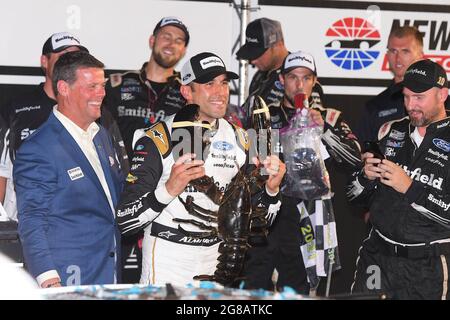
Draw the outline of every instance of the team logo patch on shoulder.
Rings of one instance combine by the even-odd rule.
[[[110,75],[110,79],[111,87],[115,87],[119,86],[122,82],[122,75],[118,73],[115,73]]]
[[[435,138],[432,140],[434,145],[438,148],[446,152],[450,152],[450,143],[442,139],[436,138]]]
[[[391,127],[392,123],[393,122],[385,122],[387,123],[383,124],[379,130],[378,135],[378,140],[380,141],[389,131]]]
[[[401,132],[394,129],[390,132],[389,137],[395,140],[402,141],[400,140],[404,140],[406,134],[404,133],[406,132]]]
[[[237,136],[240,143],[245,150],[248,150],[250,145],[250,143],[247,132],[243,129],[237,126],[235,126]]]
[[[338,119],[341,112],[335,109],[327,109],[326,117],[325,121],[333,127],[336,125]]]
[[[137,177],[129,173],[126,179],[127,182],[130,183],[135,183],[138,179]]]
[[[169,151],[170,147],[167,130],[164,124],[165,123],[159,122],[151,127],[150,129],[146,131],[146,135],[150,138],[152,139],[162,156],[165,157]]]

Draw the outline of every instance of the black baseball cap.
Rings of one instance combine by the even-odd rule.
[[[228,79],[238,79],[239,77],[236,73],[226,70],[225,64],[221,58],[213,53],[207,52],[203,52],[190,58],[183,66],[181,70],[181,74],[182,84],[186,85],[192,82],[200,83],[202,84],[212,80],[219,75],[226,74]]]
[[[283,40],[283,36],[280,22],[266,18],[261,18],[253,21],[247,25],[246,32],[246,43],[237,51],[236,55],[238,59],[242,59],[250,61],[258,58],[269,48],[279,41]]]
[[[421,93],[426,91],[434,87],[441,88],[448,87],[447,75],[445,71],[441,65],[428,59],[424,59],[416,62],[409,66],[409,67],[405,73],[402,85],[412,91],[416,93]]]
[[[50,36],[46,41],[43,46],[42,51],[42,55],[53,53],[57,53],[62,51],[68,48],[73,46],[77,47],[82,51],[89,52],[86,47],[82,46],[78,38],[67,32],[62,32],[60,33],[56,33]]]
[[[177,17],[169,16],[170,17],[165,17],[161,19],[155,27],[153,33],[156,37],[157,32],[162,28],[166,26],[172,26],[176,27],[180,29],[184,32],[185,36],[185,45],[187,46],[189,42],[190,37],[189,32],[185,24],[179,19]]]

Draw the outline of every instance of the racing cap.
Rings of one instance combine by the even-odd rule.
[[[421,93],[426,91],[434,87],[441,88],[448,87],[448,83],[446,73],[442,66],[437,63],[427,59],[421,60],[414,63],[409,67],[405,73],[404,78],[402,82],[403,86],[416,93]]]
[[[283,36],[280,22],[266,18],[261,18],[253,21],[247,25],[246,32],[246,43],[237,51],[236,55],[238,59],[242,59],[250,61],[258,58],[269,48],[279,41],[283,40]]]
[[[291,53],[286,57],[282,65],[281,70],[281,74],[285,74],[296,68],[301,67],[302,67],[306,68],[310,70],[317,76],[317,71],[315,62],[314,58],[311,54],[301,51],[296,51],[298,52]]]
[[[62,51],[70,47],[74,46],[78,47],[81,51],[89,52],[86,47],[82,46],[78,38],[67,32],[62,32],[60,33],[56,33],[50,36],[46,41],[43,46],[42,51],[42,55],[53,53],[57,53]]]
[[[212,53],[208,52],[203,52],[190,58],[182,67],[181,72],[182,85],[186,85],[192,82],[203,84],[208,82],[212,80],[219,75],[226,74],[228,79],[238,79],[239,77],[235,72],[227,71],[223,61],[220,57]]]
[[[170,17],[165,17],[161,19],[155,27],[153,31],[153,35],[156,36],[157,32],[162,28],[166,26],[174,26],[180,29],[184,32],[185,36],[185,45],[187,46],[189,42],[190,37],[189,32],[185,24],[179,19],[177,17],[169,16]]]

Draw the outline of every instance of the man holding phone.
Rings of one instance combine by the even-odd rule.
[[[355,173],[348,193],[349,199],[354,203],[370,201],[370,221],[373,227],[369,237],[361,247],[352,293],[386,293],[390,299],[449,299],[447,284],[448,280],[450,251],[450,164],[447,156],[450,151],[450,114],[445,108],[444,104],[448,96],[448,85],[446,73],[440,65],[430,60],[421,60],[411,65],[404,74],[403,91],[405,106],[409,117],[385,123],[380,129],[378,136],[385,159],[376,158],[372,152],[363,153],[365,164],[362,171]]]

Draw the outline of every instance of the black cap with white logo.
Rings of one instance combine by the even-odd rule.
[[[81,45],[79,39],[69,33],[65,32],[56,33],[49,37],[44,44],[42,50],[42,55],[53,53],[57,53],[74,46],[79,48],[82,51],[88,52],[88,49]]]
[[[185,45],[187,46],[189,42],[190,37],[189,32],[186,26],[181,20],[176,17],[168,16],[170,17],[165,17],[161,19],[155,27],[153,33],[156,37],[157,32],[162,28],[166,26],[172,26],[176,27],[180,29],[184,32],[185,36]]]
[[[209,52],[203,52],[192,57],[184,64],[182,68],[181,73],[182,84],[186,85],[192,82],[200,83],[202,84],[208,82],[212,80],[216,77],[220,75],[225,74],[228,79],[238,79],[239,77],[236,73],[226,70],[225,64],[221,58],[214,54]]]
[[[236,53],[238,59],[242,59],[250,61],[254,60],[261,56],[265,51],[279,41],[283,40],[283,36],[280,22],[266,18],[261,18],[253,21],[247,25],[246,32],[246,42]]]
[[[424,59],[426,60],[421,60],[414,63],[409,67],[405,73],[404,78],[402,82],[403,86],[416,93],[421,93],[426,91],[434,87],[441,88],[448,87],[447,76],[445,71],[441,65],[428,59]]]

